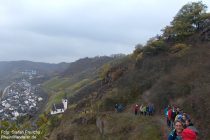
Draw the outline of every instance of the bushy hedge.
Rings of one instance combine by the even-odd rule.
[[[162,52],[164,52],[168,50],[166,43],[162,40],[161,39],[159,40],[155,40],[151,42],[148,43],[143,49],[143,53],[146,55],[156,55]]]

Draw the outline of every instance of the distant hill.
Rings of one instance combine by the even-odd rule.
[[[64,77],[65,76],[70,76],[74,75],[78,73],[85,72],[89,71],[90,74],[91,71],[94,72],[104,64],[110,61],[115,59],[116,57],[100,56],[101,57],[88,58],[88,57],[80,59],[76,61],[71,63],[67,69],[62,73]]]
[[[1,75],[13,72],[20,72],[26,70],[36,70],[40,72],[41,73],[48,73],[57,72],[61,72],[69,66],[69,64],[68,63],[64,63],[54,64],[38,62],[26,61],[0,61],[0,75]]]
[[[26,61],[0,61],[0,89],[4,87],[9,84],[9,82],[19,77],[20,73],[26,70],[35,70],[40,74],[42,74],[46,76],[50,76],[50,77],[58,75],[63,77],[67,77],[72,76],[76,77],[77,74],[79,74],[81,79],[81,75],[90,77],[94,75],[94,72],[104,64],[116,58],[116,56],[109,57],[107,56],[103,56],[101,57],[87,58],[83,58],[71,63],[64,63],[54,64],[38,62]]]
[[[50,64],[48,63],[33,62],[29,61],[0,61],[0,88],[5,86],[11,81],[20,75],[20,72],[22,72],[26,70],[36,70],[38,73],[43,74],[49,76],[53,74],[60,73],[65,70],[65,69],[69,67],[69,63]]]

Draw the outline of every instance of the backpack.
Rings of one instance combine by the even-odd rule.
[[[196,132],[195,132],[192,130],[188,128],[187,128],[183,130],[182,134],[183,140],[187,139],[185,140],[189,139],[192,140],[196,140],[197,138]]]

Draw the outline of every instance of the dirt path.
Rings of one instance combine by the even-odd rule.
[[[154,119],[158,122],[156,123],[159,123],[161,129],[163,140],[167,140],[168,136],[170,132],[170,129],[167,127],[166,122],[164,116],[158,115],[154,117],[156,118]]]

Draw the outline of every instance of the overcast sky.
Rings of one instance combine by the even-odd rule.
[[[71,62],[84,57],[89,57],[122,53],[128,54],[132,52],[135,45],[139,43],[143,44],[150,38],[161,33],[161,29],[170,24],[176,14],[181,7],[190,1],[186,0],[108,0],[0,0],[0,61],[21,60],[29,60],[33,61],[57,63],[60,62]],[[202,0],[209,8],[210,6],[210,0]]]

